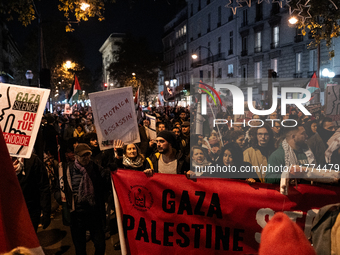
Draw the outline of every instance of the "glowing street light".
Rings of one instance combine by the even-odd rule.
[[[196,54],[192,54],[191,58],[192,56],[192,59],[197,59],[198,57],[198,55]]]
[[[322,76],[327,77],[329,77],[329,70],[326,68],[324,68],[322,72]]]
[[[66,61],[66,65],[65,65],[67,69],[70,69],[72,65],[72,62],[70,61]]]
[[[293,25],[297,23],[298,21],[298,19],[294,16],[292,16],[289,20],[288,19],[289,23]]]
[[[83,2],[82,4],[81,2],[80,8],[82,11],[86,11],[86,9],[90,7],[90,4]]]

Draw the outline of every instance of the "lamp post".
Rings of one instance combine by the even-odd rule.
[[[213,55],[211,51],[208,47],[202,46],[200,46],[196,48],[194,52],[198,52],[196,51],[201,49],[202,48],[203,48],[207,49],[209,54],[208,55],[209,60],[211,61],[210,63],[212,67],[212,85],[214,88],[214,63],[212,57]],[[195,59],[199,58],[198,57],[196,53],[194,54],[192,54],[192,58]]]
[[[205,105],[207,105],[206,101],[207,103],[206,95],[202,94],[201,95],[201,99],[198,104],[197,107],[196,118],[195,133],[198,134],[202,134],[203,136],[203,123],[204,119],[202,115],[202,114],[206,114],[206,108],[202,107]],[[212,57],[213,55],[211,51],[208,47],[202,46],[200,46],[196,48],[194,52],[196,52],[202,48],[204,48],[208,50],[208,55],[209,61],[212,67],[212,85],[214,88],[214,63]],[[198,57],[196,53],[194,54],[192,54],[192,58],[195,59],[199,58]],[[211,110],[214,118],[215,120],[215,115],[212,109]],[[219,128],[218,131],[220,133]],[[211,108],[210,104],[209,105]],[[220,137],[221,139],[221,134]],[[221,141],[222,143],[222,138]]]
[[[31,84],[33,77],[33,72],[31,70],[27,70],[26,75],[25,73],[26,78],[28,81],[28,85],[31,86]]]

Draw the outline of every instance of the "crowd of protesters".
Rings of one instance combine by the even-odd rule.
[[[90,231],[90,237],[94,243],[97,254],[105,254],[105,239],[108,235],[110,214],[114,211],[110,177],[110,172],[119,168],[140,171],[151,177],[154,173],[183,174],[189,177],[221,177],[242,179],[250,183],[257,182],[279,183],[282,172],[263,171],[263,166],[283,166],[313,164],[323,167],[329,164],[339,164],[340,144],[334,123],[321,112],[316,116],[304,116],[298,109],[291,107],[288,114],[281,117],[278,111],[266,116],[252,115],[252,127],[244,125],[228,112],[219,111],[215,118],[228,120],[227,124],[211,126],[207,117],[203,123],[203,133],[190,132],[190,128],[196,125],[196,116],[193,110],[191,119],[189,107],[159,107],[148,113],[156,117],[156,139],[150,139],[151,128],[149,121],[144,115],[139,121],[140,144],[125,144],[119,139],[115,140],[112,149],[100,151],[91,108],[82,108],[70,115],[56,113],[43,115],[41,134],[43,149],[36,146],[36,153],[41,152],[51,191],[55,191],[58,200],[59,171],[58,167],[62,167],[65,194],[70,213],[70,224],[72,237],[76,250],[76,254],[86,254],[86,232]],[[216,165],[228,168],[233,167],[238,174],[242,167],[255,167],[256,171],[233,175],[232,171],[211,173],[202,170]],[[283,127],[280,122],[285,119],[295,120],[296,127]],[[115,248],[119,250],[119,243],[115,243]],[[238,122],[232,126],[230,120]],[[265,122],[271,118],[274,122]],[[34,154],[33,159],[38,160]],[[14,161],[16,168],[18,162]]]

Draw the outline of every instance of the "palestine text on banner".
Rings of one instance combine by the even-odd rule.
[[[150,178],[141,172],[126,170],[119,170],[112,174],[115,189],[118,196],[121,218],[120,238],[122,244],[126,243],[126,247],[122,247],[122,255],[126,249],[129,254],[156,254],[227,254],[253,254],[258,252],[262,229],[276,212],[284,212],[304,230],[307,237],[310,233],[313,220],[320,207],[330,204],[337,203],[340,198],[340,188],[332,186],[323,186],[299,185],[297,189],[291,185],[288,196],[280,194],[279,185],[255,183],[249,184],[243,181],[229,179],[198,179],[196,183],[182,175],[155,174]]]
[[[126,143],[138,143],[140,140],[136,115],[134,102],[133,100],[132,87],[126,87],[102,92],[92,93],[89,95],[91,102],[95,123],[98,137],[98,141],[101,150],[112,149],[113,141],[119,139]]]
[[[11,160],[0,127],[0,157],[1,167],[0,190],[0,253],[8,252],[17,247],[21,246],[29,249],[32,255],[39,255],[44,254],[37,237],[32,224],[30,218],[22,192],[17,177],[13,168],[13,164]]]
[[[10,155],[18,157],[28,158],[31,156],[33,148],[41,122],[41,118],[43,114],[49,94],[49,90],[37,88],[12,85],[0,83],[0,123]]]

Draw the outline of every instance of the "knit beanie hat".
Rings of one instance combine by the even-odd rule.
[[[290,220],[288,216],[281,212],[277,212],[273,217],[267,224],[264,228],[261,235],[261,241],[259,251],[259,255],[316,255],[316,253],[302,230],[297,224]]]
[[[172,145],[172,148],[178,149],[177,147],[176,138],[173,132],[164,130],[159,133],[158,133],[157,137],[161,137],[165,139],[166,141]]]

